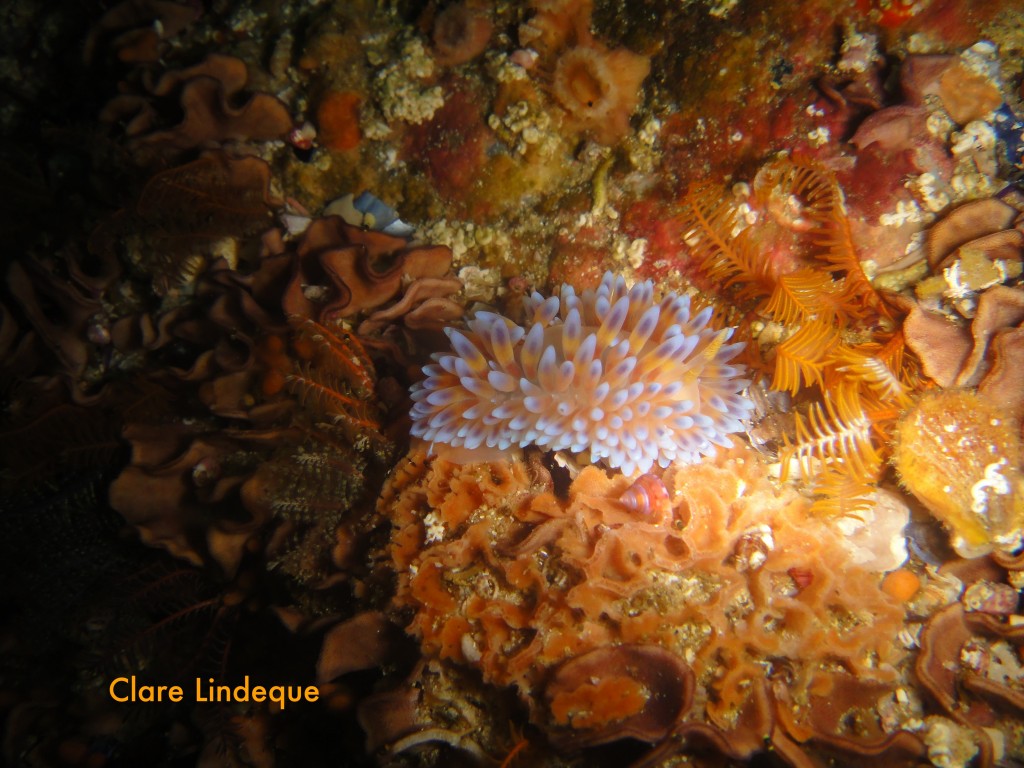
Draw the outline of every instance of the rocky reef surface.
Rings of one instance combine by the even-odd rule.
[[[770,0],[442,2],[88,0],[55,8],[10,0],[0,26],[0,182],[6,282],[0,297],[0,560],[4,584],[0,689],[4,763],[14,766],[755,766],[1016,766],[1024,763],[1024,10],[1009,0]]]

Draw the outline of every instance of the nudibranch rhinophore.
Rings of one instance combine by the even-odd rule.
[[[743,347],[743,343],[727,343],[734,329],[710,329],[711,307],[691,315],[689,296],[670,293],[655,303],[653,281],[645,281],[628,288],[624,279],[607,272],[596,290],[577,291],[563,284],[558,295],[546,298],[535,292],[524,301],[526,328],[494,312],[477,311],[464,330],[446,329],[453,350],[433,355],[433,362],[423,368],[427,379],[413,386],[412,434],[430,442],[470,449],[536,445],[546,450],[570,450],[629,475],[674,462],[693,463],[729,444],[729,434],[741,431],[754,406],[742,393],[748,384],[742,364],[729,364]]]

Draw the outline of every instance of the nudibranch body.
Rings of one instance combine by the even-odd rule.
[[[675,461],[691,463],[714,454],[716,446],[729,446],[729,434],[742,430],[754,404],[741,394],[748,384],[741,365],[730,363],[744,344],[727,344],[733,329],[709,329],[710,307],[691,315],[689,296],[670,294],[655,303],[653,282],[647,280],[628,289],[623,278],[608,272],[597,289],[579,293],[563,284],[558,295],[546,298],[535,292],[524,303],[526,328],[494,312],[477,312],[465,330],[446,329],[453,351],[433,355],[434,362],[423,368],[427,378],[413,387],[412,434],[431,442],[469,449],[536,445],[546,450],[568,450],[626,473],[647,472],[656,464],[665,467]]]

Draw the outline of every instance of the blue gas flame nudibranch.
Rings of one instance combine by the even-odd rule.
[[[525,300],[526,328],[494,312],[478,311],[464,330],[446,329],[453,351],[433,354],[433,363],[424,366],[425,380],[412,388],[412,434],[425,440],[470,449],[536,445],[547,450],[570,450],[629,475],[674,462],[692,463],[715,453],[715,446],[729,446],[728,434],[743,430],[754,404],[741,394],[750,381],[743,378],[744,366],[730,363],[744,344],[726,344],[734,329],[716,330],[706,327],[713,311],[709,307],[691,316],[689,296],[669,294],[656,304],[652,280],[627,288],[624,278],[607,272],[596,290],[577,291],[563,284],[558,295],[546,298],[535,292]]]

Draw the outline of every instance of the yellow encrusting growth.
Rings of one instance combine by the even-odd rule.
[[[978,557],[994,550],[1011,551],[1019,546],[1024,530],[1024,473],[1020,470],[1023,458],[1019,422],[1008,418],[993,403],[969,390],[946,390],[925,394],[897,425],[893,462],[904,484],[953,534],[953,546],[962,557]]]

